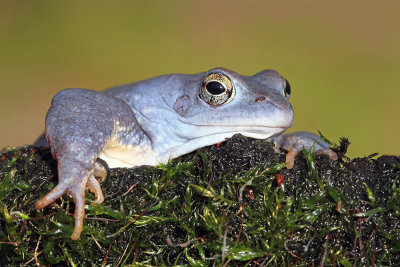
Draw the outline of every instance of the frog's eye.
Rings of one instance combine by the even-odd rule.
[[[235,94],[235,90],[232,83],[228,77],[221,73],[211,73],[206,76],[203,80],[202,85],[200,89],[200,98],[210,105],[216,106],[228,103],[234,98]]]
[[[287,98],[289,98],[291,93],[291,88],[289,83],[284,77],[283,86],[283,95]]]

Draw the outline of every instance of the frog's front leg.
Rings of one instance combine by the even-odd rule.
[[[39,210],[53,202],[65,193],[70,194],[75,202],[75,226],[71,239],[78,239],[83,229],[83,220],[85,213],[84,207],[85,201],[85,191],[88,187],[96,196],[95,202],[100,203],[104,200],[99,182],[94,178],[99,174],[99,169],[96,165],[96,161],[102,151],[106,148],[110,141],[122,138],[127,134],[140,128],[130,107],[121,100],[103,95],[94,91],[83,89],[66,89],[57,94],[53,99],[52,104],[46,116],[46,137],[50,145],[53,157],[57,160],[58,176],[58,185],[35,204]],[[105,176],[104,171],[100,176]]]
[[[336,161],[338,157],[336,153],[330,149],[329,145],[325,142],[318,136],[312,133],[308,132],[295,132],[295,133],[284,135],[271,137],[269,140],[275,143],[277,148],[282,148],[288,150],[286,157],[287,168],[289,169],[293,168],[296,155],[304,148],[308,150],[315,144],[315,155],[328,155],[332,159]]]

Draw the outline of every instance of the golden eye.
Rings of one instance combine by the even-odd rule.
[[[203,80],[202,85],[200,89],[200,98],[210,105],[216,106],[228,103],[234,98],[235,94],[235,90],[232,83],[228,77],[221,73],[211,73],[206,76]]]

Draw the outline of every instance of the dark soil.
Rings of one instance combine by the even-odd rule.
[[[4,150],[0,155],[0,266],[27,264],[82,266],[108,264],[113,266],[130,264],[143,265],[207,265],[247,266],[318,265],[339,266],[400,265],[400,157],[388,156],[347,159],[344,154],[348,144],[345,138],[338,149],[339,159],[335,162],[324,156],[313,158],[312,153],[305,152],[296,158],[295,167],[289,170],[284,167],[285,154],[274,154],[273,145],[263,140],[256,140],[239,136],[235,136],[226,142],[198,150],[159,167],[144,166],[131,169],[112,169],[102,187],[105,198],[104,204],[97,205],[92,202],[94,196],[88,192],[84,233],[78,241],[70,240],[74,221],[72,214],[75,206],[68,194],[43,210],[35,210],[34,203],[52,189],[57,183],[56,163],[52,158],[49,150],[28,146]]]

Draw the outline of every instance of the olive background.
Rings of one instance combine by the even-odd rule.
[[[32,143],[43,132],[45,114],[55,93],[64,88],[79,87],[99,90],[168,73],[196,73],[216,67],[225,67],[245,75],[251,75],[268,68],[277,70],[288,79],[292,87],[291,102],[295,111],[294,125],[288,132],[300,130],[319,131],[335,142],[342,136],[348,136],[352,143],[349,149],[349,156],[362,156],[377,152],[381,154],[400,154],[399,126],[400,104],[400,0],[379,1],[364,0],[342,1],[254,1],[175,1],[70,1],[0,1],[0,147],[15,146]]]

